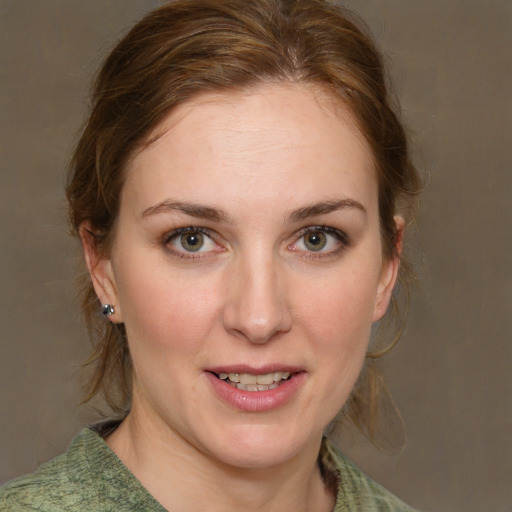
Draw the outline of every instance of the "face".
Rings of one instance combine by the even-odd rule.
[[[180,107],[155,131],[162,136],[135,156],[128,168],[112,252],[109,260],[102,260],[92,272],[99,299],[117,306],[111,321],[125,323],[134,369],[133,414],[165,438],[177,440],[196,452],[238,467],[267,467],[289,461],[318,446],[323,430],[344,404],[360,372],[368,345],[370,326],[384,314],[396,276],[397,261],[383,260],[379,228],[377,183],[370,150],[347,110],[318,92],[296,86],[271,86],[239,93],[204,95]]]

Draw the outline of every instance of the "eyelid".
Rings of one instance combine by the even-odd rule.
[[[162,238],[161,243],[170,254],[180,259],[192,261],[208,257],[213,253],[225,252],[224,244],[219,242],[220,236],[214,231],[207,228],[196,226],[187,226],[173,229],[165,234]],[[303,228],[296,232],[294,239],[288,246],[289,250],[300,253],[302,257],[313,259],[318,258],[327,258],[331,256],[335,256],[350,245],[350,239],[346,232],[334,227],[325,225],[311,225]],[[173,239],[188,233],[200,233],[209,238],[211,242],[217,246],[218,250],[210,250],[193,252],[184,250],[179,250],[169,245]],[[315,232],[323,232],[328,236],[332,237],[338,242],[339,246],[334,249],[325,251],[321,250],[316,252],[305,249],[300,249],[295,246],[306,234]]]
[[[221,252],[225,249],[218,241],[219,236],[213,231],[207,228],[196,226],[188,226],[186,227],[176,228],[165,234],[162,239],[161,243],[168,253],[177,258],[183,260],[194,261],[200,259],[206,258],[213,252]],[[217,250],[211,250],[192,252],[193,251],[180,250],[174,247],[172,247],[171,242],[179,236],[188,233],[200,233],[210,239],[210,241],[220,248]]]
[[[293,251],[301,252],[303,257],[312,258],[320,258],[334,256],[345,249],[350,245],[350,240],[347,234],[341,230],[330,226],[322,225],[314,225],[305,227],[298,231],[295,236],[295,241],[288,246]],[[329,236],[334,237],[340,245],[336,249],[328,251],[317,251],[319,252],[297,249],[296,244],[305,236],[309,233],[313,233],[316,232],[322,232]]]
[[[164,235],[163,240],[164,243],[169,243],[171,240],[179,235],[190,233],[200,233],[207,236],[213,240],[215,240],[215,237],[212,231],[206,228],[194,226],[186,226],[188,227],[176,228],[174,229]]]
[[[349,245],[349,239],[347,234],[343,231],[337,228],[325,225],[313,225],[305,227],[298,231],[297,235],[297,239],[301,238],[305,235],[309,233],[320,231],[328,234],[333,236],[345,245]]]

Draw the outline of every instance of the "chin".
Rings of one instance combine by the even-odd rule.
[[[247,469],[261,469],[275,467],[290,461],[312,445],[317,451],[322,435],[321,430],[314,435],[307,436],[304,431],[300,432],[292,432],[293,429],[287,428],[283,425],[276,426],[266,425],[246,425],[235,427],[224,431],[221,439],[213,446],[211,441],[204,447],[210,456],[230,466]]]

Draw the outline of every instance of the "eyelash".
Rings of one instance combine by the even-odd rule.
[[[171,255],[181,260],[192,261],[196,261],[204,258],[208,256],[208,252],[202,251],[195,253],[191,251],[180,251],[172,249],[169,245],[173,240],[184,234],[194,234],[199,233],[207,237],[219,246],[216,241],[216,236],[214,232],[208,229],[200,227],[191,226],[183,228],[176,228],[164,236],[163,245]],[[217,251],[222,253],[222,250]]]
[[[325,258],[335,257],[341,252],[350,246],[350,240],[348,236],[344,231],[325,225],[316,225],[304,228],[297,233],[296,241],[288,246],[290,248],[297,243],[307,235],[320,232],[333,237],[339,242],[339,247],[334,250],[325,252],[321,251],[316,252],[314,251],[303,251],[301,257],[314,260]]]
[[[344,250],[350,245],[350,240],[346,233],[338,229],[324,225],[315,225],[306,227],[297,232],[294,242],[286,246],[293,251],[297,250],[291,247],[295,245],[308,234],[320,232],[333,237],[339,242],[340,246],[334,250],[326,252],[321,251],[297,251],[303,258],[312,259],[330,258],[337,255]],[[212,251],[199,251],[196,253],[184,250],[183,251],[175,250],[170,247],[170,243],[175,239],[184,234],[190,234],[199,233],[207,237],[218,246],[223,247],[215,241],[217,236],[215,232],[205,228],[193,226],[182,228],[177,228],[168,233],[163,237],[162,244],[171,255],[181,260],[192,261],[196,261],[207,257]],[[223,249],[221,249],[215,252],[223,252]]]

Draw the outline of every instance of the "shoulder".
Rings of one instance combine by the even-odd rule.
[[[335,512],[354,512],[358,511],[371,512],[415,512],[414,510],[393,494],[382,486],[367,476],[351,461],[344,455],[329,441],[325,439],[322,449],[324,464],[328,464],[338,475],[338,489]]]
[[[85,456],[85,447],[84,438],[87,434],[84,429],[75,439],[67,452],[42,465],[34,473],[17,478],[0,488],[0,512],[12,512],[36,510],[43,512],[50,511],[55,512],[63,510],[70,511],[88,509],[87,504],[94,501],[94,496],[87,481],[89,473],[87,469],[88,460]]]
[[[12,511],[16,512],[20,510],[47,510],[43,507],[51,505],[55,510],[60,510],[60,508],[55,509],[57,502],[65,502],[67,491],[69,484],[65,469],[65,455],[62,455],[40,467],[35,473],[23,476],[12,481],[7,484],[0,489],[0,512]]]
[[[36,511],[41,512],[71,512],[100,510],[104,512],[115,512],[139,510],[161,512],[165,510],[147,491],[107,445],[101,435],[104,430],[85,428],[73,441],[67,452],[44,464],[34,473],[14,480],[0,489],[0,512]]]

